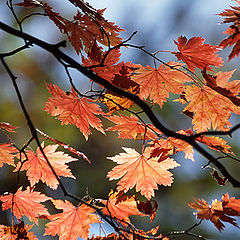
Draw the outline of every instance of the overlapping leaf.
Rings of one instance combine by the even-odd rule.
[[[139,84],[138,84],[131,79],[131,74],[133,70],[130,63],[128,64],[120,63],[115,67],[119,70],[118,71],[114,76],[113,81],[112,79],[112,84],[120,88],[133,94],[139,94]],[[100,96],[100,101],[106,105],[111,112],[118,110],[123,110],[128,109],[134,105],[134,102],[116,93],[110,92],[112,91],[107,90],[105,94],[101,97]]]
[[[83,204],[77,207],[76,208],[73,204],[66,200],[65,201],[59,200],[52,200],[53,204],[58,209],[63,211],[60,213],[49,216],[50,222],[46,224],[46,229],[44,235],[49,235],[53,236],[58,235],[60,240],[77,240],[78,238],[82,238],[87,239],[89,235],[89,231],[91,227],[90,224],[96,223],[100,222],[98,218],[93,209]]]
[[[206,71],[203,71],[203,76],[206,81],[206,84],[215,91],[229,99],[229,100],[237,106],[240,106],[240,96],[239,98],[240,90],[240,80],[227,81],[232,77],[232,75],[235,71],[234,69],[233,71],[227,72],[222,72],[220,71],[214,76],[206,73]]]
[[[43,155],[39,148],[38,148],[35,154],[32,150],[26,151],[27,159],[23,164],[20,171],[26,170],[27,172],[26,174],[30,182],[31,186],[33,186],[40,181],[47,183],[46,184],[53,189],[57,188],[59,183]],[[60,151],[56,151],[58,146],[59,145],[48,145],[43,149],[46,156],[56,173],[59,177],[61,176],[75,178],[72,174],[71,171],[66,164],[73,161],[77,161],[77,159],[72,157],[65,153]],[[19,163],[15,171],[18,171],[21,164]]]
[[[95,41],[106,46],[114,46],[122,42],[119,36],[119,32],[124,31],[113,23],[108,21],[103,17],[103,13],[105,9],[99,10],[90,7],[83,2],[76,5],[79,6],[84,13],[77,11],[77,14],[74,16],[72,21],[67,19],[63,17],[58,13],[53,11],[51,7],[46,3],[39,1],[25,1],[17,5],[27,7],[42,7],[45,13],[54,23],[58,27],[61,32],[66,34],[75,50],[78,54],[83,51],[88,52],[91,47]],[[75,4],[78,2],[71,0]]]
[[[189,202],[189,206],[194,209],[197,210],[197,218],[200,219],[204,219],[209,220],[214,223],[215,227],[220,231],[224,230],[225,224],[224,226],[223,222],[227,222],[237,227],[239,227],[238,226],[235,220],[232,216],[240,216],[240,203],[239,199],[231,198],[230,200],[228,194],[224,194],[222,198],[222,201],[214,200],[210,206],[204,199],[194,199],[196,200],[190,203]]]
[[[51,199],[45,195],[33,190],[29,187],[28,186],[26,190],[22,191],[22,187],[20,187],[15,194],[9,194],[0,196],[0,201],[2,201],[2,209],[4,210],[11,209],[14,215],[18,219],[22,218],[24,215],[28,217],[30,221],[35,221],[33,222],[38,223],[38,218],[42,215],[47,216],[49,215],[48,211],[44,205],[41,203]]]
[[[102,126],[101,120],[94,115],[104,114],[103,113],[99,106],[89,99],[84,98],[79,98],[77,93],[76,93],[73,88],[71,92],[64,92],[59,86],[52,84],[47,84],[47,87],[50,94],[53,96],[49,98],[44,108],[48,113],[60,120],[62,125],[73,124],[81,131],[86,139],[88,139],[88,136],[91,134],[90,127],[91,126],[96,129],[103,133],[104,133]]]
[[[179,139],[168,137],[170,138],[164,139],[154,140],[151,144],[151,157],[158,157],[161,159],[165,159],[170,155],[172,155],[182,151],[185,155],[185,158],[194,161],[193,154],[194,156],[194,152],[192,146],[185,142]],[[183,134],[183,132],[180,131],[178,132]]]
[[[202,70],[206,68],[208,70],[212,70],[211,65],[217,67],[219,67],[223,65],[223,63],[222,58],[217,56],[216,52],[218,52],[220,48],[219,47],[208,44],[204,44],[205,39],[201,37],[192,37],[191,39],[187,40],[187,38],[182,36],[178,37],[178,41],[174,41],[178,48],[179,52],[171,52],[179,59],[177,60],[181,60],[186,63],[189,70],[194,71],[196,67],[201,69]]]
[[[109,215],[113,218],[124,221],[120,223],[129,222],[130,222],[129,216],[134,215],[138,215],[143,216],[144,214],[139,211],[137,207],[137,203],[135,197],[136,196],[124,196],[123,197],[122,192],[113,192],[112,189],[109,195],[109,199],[107,200],[102,200],[102,202],[107,206],[102,209],[103,214]]]
[[[168,170],[176,167],[180,165],[173,160],[174,159],[169,158],[161,162],[158,162],[159,157],[151,158],[151,148],[146,148],[143,154],[140,154],[131,148],[123,148],[126,153],[121,153],[113,157],[109,157],[107,158],[115,162],[120,165],[115,167],[108,173],[107,177],[111,180],[116,179],[121,179],[118,183],[118,189],[126,191],[136,186],[136,191],[140,191],[142,195],[149,199],[154,195],[154,189],[158,189],[158,185],[170,186],[173,181],[172,172],[171,174]]]
[[[116,124],[115,126],[107,128],[106,130],[109,131],[118,131],[119,137],[119,138],[128,139],[142,140],[145,137],[146,140],[151,139],[156,139],[156,134],[152,131],[154,131],[159,134],[161,134],[158,129],[156,129],[153,125],[149,124],[148,123],[146,127],[143,123],[139,122],[137,117],[133,115],[130,115],[130,117],[124,115],[118,114],[120,115],[115,115],[107,117],[106,118]]]
[[[132,76],[132,80],[136,82],[140,85],[140,91],[139,96],[144,99],[150,98],[153,102],[159,104],[161,107],[169,96],[170,91],[175,94],[181,94],[184,89],[184,83],[192,80],[181,71],[179,71],[181,64],[173,62],[166,63],[171,66],[176,66],[173,68],[161,64],[158,69],[153,68],[149,66],[143,67],[142,65],[139,69],[135,71],[135,75]]]

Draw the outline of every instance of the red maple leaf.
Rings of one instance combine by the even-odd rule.
[[[31,186],[33,186],[41,180],[42,182],[46,182],[47,185],[53,189],[57,188],[59,183],[39,148],[38,147],[36,155],[32,150],[26,151],[27,158],[22,165],[19,162],[15,171],[21,170],[22,171],[26,170],[27,172],[26,174],[30,182]],[[66,164],[73,161],[77,161],[77,159],[72,157],[65,153],[60,151],[56,151],[58,146],[59,145],[48,145],[43,149],[46,156],[57,175],[60,176],[75,178]],[[42,143],[42,148],[44,145]]]
[[[84,98],[79,98],[77,93],[76,93],[73,88],[71,92],[64,92],[59,86],[52,84],[47,84],[48,91],[52,94],[45,106],[43,109],[53,116],[60,120],[62,125],[73,124],[81,131],[86,139],[88,139],[88,137],[91,133],[90,129],[90,125],[101,132],[104,133],[102,126],[101,120],[94,115],[104,114],[103,113],[99,106],[89,99]]]
[[[220,48],[219,47],[208,44],[204,44],[205,39],[200,37],[194,37],[190,39],[189,38],[188,42],[186,37],[182,36],[178,38],[178,41],[174,41],[178,48],[179,52],[171,52],[179,59],[177,60],[181,60],[186,63],[189,69],[189,70],[194,71],[196,67],[201,69],[202,70],[206,68],[207,70],[211,70],[213,69],[209,66],[212,65],[218,67],[222,66],[223,64],[222,58],[217,56],[216,52],[220,50]]]
[[[87,239],[89,235],[89,231],[91,227],[90,224],[101,222],[96,214],[95,215],[93,209],[83,204],[77,207],[76,208],[73,204],[66,200],[65,201],[59,200],[52,200],[54,206],[58,209],[62,210],[63,212],[49,216],[50,222],[46,224],[46,229],[44,235],[51,235],[53,236],[58,235],[60,240],[77,240],[78,238],[82,238]]]
[[[41,203],[46,201],[50,199],[50,198],[45,195],[33,190],[29,187],[24,191],[22,191],[22,187],[20,187],[15,194],[11,194],[3,195],[0,196],[0,201],[2,201],[2,209],[4,210],[11,209],[11,210],[16,217],[18,219],[22,218],[24,215],[28,217],[30,221],[35,221],[33,222],[38,223],[38,217],[42,215],[48,216],[49,215],[48,211],[45,206]]]
[[[127,191],[135,186],[136,186],[136,191],[140,191],[148,200],[154,195],[154,189],[158,189],[158,185],[170,186],[173,181],[172,172],[171,174],[168,170],[176,167],[180,165],[170,158],[158,163],[158,157],[154,158],[150,157],[151,152],[151,148],[146,148],[143,154],[140,154],[131,148],[123,148],[126,153],[121,153],[113,157],[109,157],[107,158],[115,162],[120,165],[115,167],[109,172],[107,176],[110,180],[122,178],[118,183],[118,190],[122,190]]]

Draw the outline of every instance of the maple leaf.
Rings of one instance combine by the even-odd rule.
[[[116,124],[115,126],[107,128],[106,131],[118,131],[119,137],[119,138],[128,139],[142,140],[145,135],[145,140],[154,139],[156,139],[156,134],[152,131],[153,129],[156,133],[161,134],[158,129],[156,129],[153,125],[149,124],[145,126],[143,123],[139,122],[137,117],[133,115],[130,115],[130,117],[119,114],[119,115],[110,116],[106,118]]]
[[[83,204],[77,207],[76,208],[73,204],[66,200],[65,201],[52,199],[54,206],[58,209],[62,210],[63,212],[49,216],[50,222],[46,224],[46,229],[44,235],[51,235],[53,236],[58,235],[60,240],[74,240],[80,238],[88,239],[89,234],[90,224],[97,223],[101,222],[100,221],[95,213],[93,209]]]
[[[216,52],[220,50],[220,48],[219,47],[208,44],[204,44],[205,39],[201,37],[193,37],[187,41],[187,37],[179,36],[178,41],[174,41],[178,48],[179,52],[171,52],[179,59],[177,60],[181,60],[187,64],[188,69],[194,72],[194,71],[196,67],[201,69],[202,71],[205,67],[208,71],[213,69],[209,66],[212,65],[218,67],[222,66],[223,64],[222,58],[217,56]]]
[[[27,170],[26,174],[30,182],[31,186],[33,186],[41,180],[41,181],[46,183],[49,187],[53,189],[57,189],[59,183],[43,155],[38,146],[36,153],[36,155],[32,150],[26,151],[27,158],[22,165],[18,164],[16,170],[14,171],[18,171],[21,165],[21,171]],[[58,145],[47,145],[43,150],[48,160],[58,176],[61,176],[75,178],[72,174],[71,171],[66,164],[73,161],[77,161],[77,159],[72,157],[65,153],[60,151],[56,152]],[[44,142],[41,146],[44,147]]]
[[[36,223],[38,223],[38,217],[42,215],[48,216],[49,215],[48,211],[42,203],[50,199],[50,198],[45,195],[33,190],[29,187],[24,191],[22,191],[22,187],[20,187],[15,194],[11,194],[3,195],[0,196],[0,201],[2,201],[2,209],[4,210],[11,209],[11,210],[16,217],[18,219],[19,219],[24,215],[28,217],[30,221],[32,221]]]
[[[101,120],[94,115],[104,114],[103,113],[99,106],[93,103],[93,101],[84,97],[83,98],[79,98],[77,93],[72,88],[72,91],[67,93],[62,90],[59,86],[52,84],[47,84],[47,88],[52,97],[49,98],[44,108],[48,113],[60,120],[62,125],[72,124],[79,128],[79,129],[83,134],[86,139],[88,139],[88,136],[91,134],[90,127],[91,126],[104,134],[104,131],[102,127]]]
[[[80,13],[78,10],[76,15],[74,16],[72,21],[67,20],[69,19],[64,18],[57,13],[53,11],[51,7],[44,3],[43,8],[47,16],[54,22],[61,32],[66,34],[68,36],[69,40],[77,53],[78,55],[83,50],[87,53],[95,41],[106,46],[111,46],[109,45],[115,46],[121,42],[121,38],[119,36],[119,32],[124,31],[124,30],[120,28],[113,23],[108,21],[103,18],[103,13],[105,9],[99,10],[94,10],[94,15],[89,16],[89,11],[86,11],[86,7],[85,10],[86,14]]]
[[[168,97],[170,92],[175,93],[173,94],[178,94],[182,93],[185,88],[184,83],[192,80],[184,74],[185,73],[179,70],[181,64],[174,62],[168,62],[167,64],[170,66],[175,66],[173,69],[165,65],[160,65],[158,69],[153,68],[149,66],[144,67],[142,66],[137,70],[136,70],[134,75],[132,76],[132,80],[136,82],[140,85],[140,91],[139,96],[144,99],[150,98],[154,102],[160,105],[160,108]]]
[[[234,218],[230,217],[233,216],[240,216],[239,207],[237,210],[232,208],[231,207],[231,201],[234,202],[234,198],[229,199],[228,193],[227,195],[223,195],[222,200],[223,201],[219,201],[215,199],[210,206],[204,199],[196,199],[192,202],[188,204],[193,209],[197,210],[197,214],[196,214],[198,219],[204,219],[209,220],[214,223],[215,227],[220,231],[224,230],[225,224],[224,226],[223,222],[228,222],[233,225],[237,227],[238,227],[237,223],[236,223]],[[238,202],[238,207],[239,205],[239,200]]]
[[[225,17],[222,22],[223,23],[233,23],[227,30],[223,32],[223,34],[227,34],[230,36],[221,41],[222,42],[218,45],[224,48],[228,47],[226,46],[231,46],[235,44],[235,45],[232,50],[228,57],[228,61],[235,57],[236,56],[238,56],[240,52],[240,20],[239,16],[240,10],[240,6],[234,7],[236,6],[231,6],[232,9],[227,9],[219,14],[218,15]],[[235,1],[239,4],[237,5],[240,5],[240,1]]]
[[[151,152],[151,148],[146,148],[143,154],[140,154],[131,148],[123,148],[126,153],[121,153],[113,157],[109,157],[107,158],[115,162],[120,165],[115,167],[109,172],[107,176],[110,180],[122,178],[118,183],[118,190],[122,190],[127,191],[135,186],[136,186],[136,191],[140,191],[148,200],[154,195],[154,189],[158,189],[157,184],[166,186],[170,186],[173,181],[172,172],[171,174],[168,170],[176,167],[180,165],[173,160],[174,159],[169,158],[159,163],[158,161],[158,157],[154,158],[150,157]]]
[[[19,240],[23,239],[34,240],[38,240],[34,234],[33,232],[29,232],[29,231],[32,227],[32,225],[24,225],[24,223],[22,220],[21,222],[12,226],[10,226],[0,225],[0,239],[3,240]]]
[[[188,85],[185,90],[183,94],[178,101],[182,103],[186,103],[189,102],[189,104],[184,108],[183,112],[191,112],[193,117],[192,122],[194,125],[193,129],[198,132],[205,131],[211,127],[215,130],[228,130],[231,125],[232,124],[228,121],[231,115],[231,112],[238,114],[240,113],[240,108],[234,104],[227,98],[218,93],[207,86],[198,87],[194,85]]]
[[[102,200],[101,202],[107,206],[102,209],[102,211],[105,215],[109,215],[113,218],[117,218],[118,220],[122,220],[121,223],[122,224],[129,222],[130,222],[129,216],[133,215],[137,215],[144,216],[144,214],[139,211],[137,207],[136,197],[134,196],[123,196],[123,192],[113,192],[113,190],[111,190],[109,194],[109,199],[107,200]]]
[[[15,132],[15,129],[19,127],[12,126],[11,124],[4,122],[0,122],[0,129],[3,130],[10,132]]]
[[[10,144],[6,143],[4,144],[0,144],[0,167],[4,166],[3,165],[3,163],[5,163],[9,165],[15,166],[14,161],[15,153],[19,151],[18,150]]]

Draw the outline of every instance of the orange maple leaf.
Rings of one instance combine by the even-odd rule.
[[[183,93],[180,97],[178,101],[185,103],[189,102],[189,104],[184,108],[183,113],[187,112],[187,114],[191,113],[193,119],[192,122],[194,125],[193,129],[198,132],[205,131],[211,127],[215,130],[228,130],[231,125],[229,121],[230,115],[231,117],[231,112],[238,114],[240,114],[240,107],[238,107],[234,104],[227,98],[218,93],[207,86],[198,87],[194,85],[188,85]]]
[[[158,129],[156,129],[153,125],[149,124],[148,123],[146,127],[143,123],[139,122],[137,117],[133,115],[130,115],[130,117],[119,114],[120,115],[115,115],[107,117],[106,118],[116,124],[115,126],[107,128],[106,131],[118,131],[119,137],[119,138],[128,139],[142,140],[145,137],[146,140],[152,139],[156,139],[156,135],[153,131],[157,132],[155,133],[161,134]]]
[[[142,66],[137,70],[136,70],[134,75],[132,76],[132,80],[136,82],[140,85],[140,91],[139,96],[144,99],[150,98],[154,102],[162,106],[163,104],[169,96],[170,91],[175,94],[179,94],[182,93],[185,87],[183,84],[184,83],[192,80],[188,77],[181,71],[179,71],[181,64],[174,62],[168,62],[167,64],[171,66],[177,66],[173,69],[164,65],[160,65],[158,69],[153,68],[149,66],[144,67]]]
[[[198,219],[204,219],[209,220],[214,223],[215,227],[220,231],[224,230],[225,224],[224,226],[223,222],[227,222],[237,227],[238,227],[237,223],[236,223],[234,218],[230,217],[233,216],[240,216],[239,208],[239,204],[240,202],[238,200],[238,208],[234,209],[235,208],[231,208],[231,201],[234,202],[234,198],[229,199],[228,193],[227,195],[223,195],[222,199],[224,200],[220,201],[219,202],[216,198],[212,203],[212,205],[210,205],[203,199],[196,199],[192,202],[188,204],[192,209],[198,210],[196,214]]]
[[[113,190],[111,190],[109,194],[109,199],[107,200],[102,200],[101,202],[107,206],[102,209],[102,211],[105,215],[109,215],[113,218],[117,218],[118,220],[122,220],[121,224],[127,223],[125,222],[130,222],[129,216],[133,215],[137,215],[144,216],[144,214],[139,211],[137,207],[137,203],[135,197],[136,196],[123,196],[123,192],[113,192]]]
[[[0,167],[4,166],[3,165],[3,163],[5,163],[9,165],[15,166],[14,161],[15,153],[19,151],[18,150],[10,144],[6,143],[4,144],[0,144]]]
[[[177,60],[181,60],[187,64],[189,70],[194,71],[196,67],[201,69],[202,71],[205,67],[208,71],[213,69],[209,66],[212,65],[218,67],[222,66],[223,64],[222,58],[217,56],[216,52],[220,50],[220,48],[219,47],[208,44],[204,44],[205,39],[200,37],[194,37],[190,39],[189,38],[188,42],[186,37],[180,36],[178,39],[178,41],[174,41],[178,48],[179,52],[171,52],[179,59]]]
[[[38,240],[36,236],[35,236],[33,232],[29,232],[33,225],[24,225],[24,223],[22,220],[21,222],[12,226],[10,226],[0,225],[0,239],[3,240],[19,240],[23,239],[32,240]]]
[[[113,157],[109,157],[107,158],[115,162],[120,165],[115,167],[109,172],[107,176],[110,180],[122,178],[118,183],[118,190],[122,190],[127,191],[135,186],[136,186],[136,191],[140,191],[148,200],[154,195],[154,189],[158,189],[158,185],[170,186],[173,181],[172,173],[167,170],[180,166],[180,165],[173,160],[174,159],[169,158],[161,162],[158,162],[159,157],[151,158],[150,156],[151,152],[151,148],[146,148],[143,154],[140,154],[131,148],[123,148],[126,153],[121,153]]]
[[[32,150],[26,151],[27,158],[22,165],[20,170],[22,171],[26,170],[27,172],[26,174],[30,182],[31,186],[33,186],[41,180],[41,181],[46,183],[49,187],[53,189],[57,189],[59,183],[39,148],[37,148],[36,155]],[[66,164],[73,161],[77,161],[77,159],[72,157],[65,153],[60,151],[56,152],[58,145],[48,145],[43,149],[46,156],[57,175],[60,176],[75,178],[72,174],[71,171]],[[21,165],[19,162],[15,171],[18,171]],[[44,144],[41,145],[44,147]]]
[[[44,235],[51,235],[53,236],[58,235],[60,240],[77,240],[78,238],[82,238],[87,239],[89,235],[90,224],[101,222],[96,214],[95,215],[93,209],[83,204],[77,207],[76,208],[73,204],[66,200],[65,201],[59,200],[55,200],[51,199],[54,205],[58,209],[63,210],[63,212],[49,216],[50,222],[46,224],[46,229]]]
[[[73,124],[81,131],[86,139],[88,139],[88,137],[91,133],[89,125],[103,133],[104,133],[102,126],[101,120],[94,115],[104,114],[103,113],[99,106],[93,103],[93,101],[84,97],[83,98],[79,98],[77,93],[76,93],[73,88],[71,92],[65,92],[56,85],[52,84],[47,84],[48,91],[52,94],[45,106],[43,109],[53,116],[60,120],[62,125]]]
[[[2,209],[4,210],[11,209],[11,210],[16,217],[18,219],[19,219],[24,215],[28,217],[30,221],[35,221],[33,222],[38,223],[38,217],[42,215],[48,216],[49,215],[48,211],[42,203],[50,199],[50,198],[45,195],[33,190],[29,187],[24,191],[22,191],[22,187],[20,187],[15,194],[11,194],[3,195],[0,196],[0,201],[2,201]]]

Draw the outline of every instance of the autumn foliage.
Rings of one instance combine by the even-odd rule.
[[[74,125],[83,135],[86,142],[94,129],[105,135],[111,132],[117,132],[118,138],[142,142],[142,150],[122,146],[122,152],[106,157],[106,161],[112,161],[115,165],[105,176],[110,181],[115,180],[116,186],[105,199],[94,199],[88,195],[79,197],[68,194],[61,181],[62,177],[76,179],[67,163],[84,160],[90,162],[85,154],[35,128],[21,102],[22,109],[32,135],[31,139],[20,149],[14,142],[14,135],[18,133],[18,128],[8,123],[0,122],[0,130],[10,140],[0,144],[0,168],[9,165],[14,173],[26,176],[29,183],[25,189],[18,178],[17,192],[0,193],[1,208],[4,212],[11,211],[12,217],[12,226],[0,225],[0,240],[15,239],[37,239],[31,229],[33,225],[37,225],[40,218],[46,221],[44,235],[58,236],[60,240],[75,240],[79,238],[96,240],[139,239],[172,239],[173,233],[161,233],[161,222],[156,228],[145,231],[134,226],[130,216],[149,217],[148,222],[154,220],[158,207],[155,196],[159,186],[171,188],[175,180],[172,170],[177,171],[181,166],[174,158],[177,153],[183,152],[186,159],[194,160],[194,151],[198,150],[212,166],[212,175],[218,184],[223,186],[229,181],[234,187],[240,187],[239,182],[230,176],[224,166],[219,162],[220,158],[212,157],[211,153],[239,161],[234,154],[230,144],[222,135],[231,136],[240,126],[232,126],[230,120],[231,114],[240,115],[240,81],[234,79],[234,71],[224,71],[224,59],[218,55],[219,51],[229,46],[234,46],[228,58],[230,60],[240,54],[240,1],[235,1],[236,5],[218,14],[223,17],[222,23],[233,24],[223,33],[230,35],[218,45],[207,44],[203,37],[197,36],[189,38],[180,35],[173,43],[177,50],[170,53],[173,60],[164,63],[153,54],[144,51],[154,59],[154,66],[143,66],[136,63],[120,61],[121,49],[135,47],[140,51],[144,48],[132,45],[120,38],[122,28],[104,18],[104,9],[96,9],[82,0],[69,0],[78,11],[70,20],[55,11],[48,3],[34,0],[25,0],[14,5],[9,1],[9,8],[13,10],[19,8],[28,8],[34,12],[35,8],[56,25],[60,32],[64,34],[81,60],[80,68],[85,75],[91,72],[90,89],[86,92],[82,92],[74,85],[69,70],[73,66],[54,55],[64,68],[70,83],[67,89],[50,82],[43,83],[49,96],[42,108],[45,112],[59,121],[63,125]],[[237,219],[240,215],[240,200],[225,193],[220,200],[214,200],[211,205],[203,199],[196,199],[188,204],[195,212],[197,219],[210,220],[219,231],[223,231],[227,222],[238,228]],[[175,102],[179,102],[183,107],[182,113],[193,122],[191,129],[168,130],[152,117],[152,108],[162,108],[172,94]],[[112,226],[115,232],[104,236],[90,236],[91,224],[100,224],[104,221]],[[40,181],[53,190],[60,188],[68,198],[63,200],[35,190]],[[5,62],[6,55],[0,54],[3,65],[14,82],[11,72]],[[23,36],[27,47],[38,43]],[[60,43],[52,46],[55,53],[66,44]],[[34,140],[37,144],[37,149],[29,146]],[[56,213],[52,213],[48,207],[55,208]],[[25,223],[27,218],[32,225]],[[97,85],[95,75],[99,80]],[[189,234],[189,229],[183,234]],[[146,120],[145,115],[152,121]],[[34,17],[34,13],[29,20]]]

